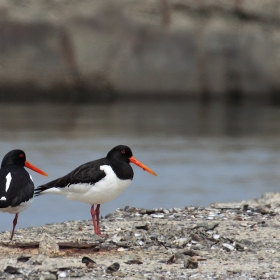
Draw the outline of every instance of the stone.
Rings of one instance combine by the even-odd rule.
[[[54,239],[49,235],[45,233],[44,233],[41,240],[39,244],[39,254],[41,254],[53,257],[53,256],[57,256],[59,252],[59,247]]]

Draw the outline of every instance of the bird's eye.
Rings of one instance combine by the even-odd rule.
[[[125,154],[125,150],[121,150],[121,153],[124,154]]]
[[[19,157],[23,158],[24,156],[24,154],[20,154]]]

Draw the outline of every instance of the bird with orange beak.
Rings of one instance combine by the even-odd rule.
[[[109,151],[106,157],[86,163],[78,167],[68,174],[62,177],[40,186],[35,191],[35,195],[48,194],[46,193],[64,195],[69,200],[75,200],[86,203],[91,204],[91,213],[95,234],[100,235],[100,205],[116,198],[129,186],[133,179],[134,173],[130,163],[133,163],[156,177],[157,174],[134,157],[130,148],[124,145],[119,145]],[[93,207],[96,203],[96,208]]]

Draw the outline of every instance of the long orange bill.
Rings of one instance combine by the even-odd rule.
[[[133,156],[129,158],[130,162],[134,163],[135,164],[144,170],[150,173],[155,176],[157,176],[157,174],[149,168],[143,164],[135,158]]]
[[[29,168],[38,173],[45,176],[48,176],[48,174],[44,172],[27,161],[25,161],[25,167]]]

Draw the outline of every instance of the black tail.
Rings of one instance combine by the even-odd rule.
[[[44,194],[43,192],[47,190],[48,189],[52,188],[52,186],[44,185],[40,185],[42,186],[38,186],[34,191],[34,196],[38,196]]]

